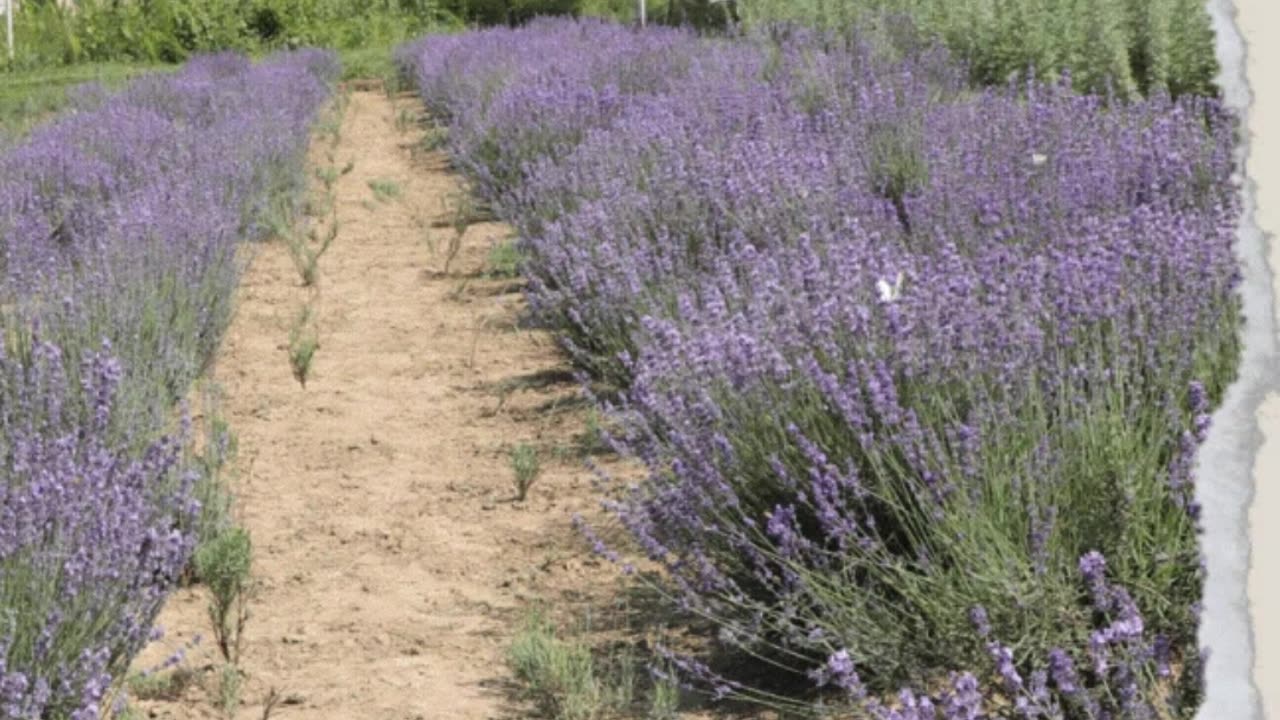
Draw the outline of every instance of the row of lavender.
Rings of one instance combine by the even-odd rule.
[[[185,422],[174,428],[173,411],[210,358],[230,317],[232,296],[245,257],[236,252],[239,241],[261,236],[272,212],[286,211],[298,191],[310,128],[338,76],[337,57],[325,51],[302,51],[276,56],[256,65],[235,54],[195,58],[175,74],[143,77],[115,95],[90,85],[79,90],[70,111],[0,155],[0,399],[0,598],[0,715],[9,718],[99,718],[106,694],[152,634],[155,616],[187,565],[201,517]]]
[[[778,28],[765,37],[719,43],[676,31],[635,32],[602,23],[549,22],[419,41],[399,50],[399,61],[448,130],[451,150],[478,190],[521,234],[532,309],[557,332],[580,367],[622,389],[610,407],[617,448],[646,461],[649,480],[621,490],[609,504],[650,559],[660,562],[686,608],[718,623],[720,642],[833,687],[881,717],[1191,717],[1199,698],[1198,602],[1203,581],[1191,463],[1212,407],[1234,375],[1239,322],[1233,237],[1239,201],[1233,174],[1234,117],[1211,99],[1157,97],[1134,102],[1073,94],[1069,82],[977,90],[964,86],[962,69],[898,20],[849,37]],[[686,658],[680,664],[724,692],[763,695]],[[877,699],[906,684],[936,693],[903,692],[888,710]]]

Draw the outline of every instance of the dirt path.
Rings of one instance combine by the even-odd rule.
[[[571,515],[595,507],[588,474],[572,447],[583,420],[581,411],[548,411],[547,405],[576,394],[573,382],[554,381],[563,361],[546,334],[517,328],[522,299],[508,281],[476,275],[505,226],[484,223],[469,226],[449,277],[438,273],[450,235],[448,204],[460,187],[441,154],[410,152],[421,132],[397,124],[398,113],[414,104],[369,91],[352,93],[336,147],[319,138],[311,151],[315,165],[355,165],[333,185],[340,233],[321,261],[316,301],[319,346],[305,390],[293,379],[286,349],[293,320],[308,298],[283,241],[264,245],[241,285],[238,308],[213,374],[226,393],[222,412],[239,438],[238,507],[253,540],[255,574],[262,584],[245,634],[243,705],[234,717],[261,718],[263,698],[274,687],[285,700],[270,717],[400,720],[472,719],[525,716],[509,702],[504,654],[528,598],[573,599],[567,588],[602,586],[615,574],[592,559],[569,525]],[[198,632],[209,638],[203,589],[178,592],[159,620],[169,635],[141,659],[138,668],[153,664]],[[197,682],[176,700],[138,702],[149,717],[221,717],[213,682]],[[544,468],[526,503],[514,503],[509,447],[518,441],[537,445]],[[218,659],[208,638],[185,661],[208,676]],[[390,181],[401,190],[398,199],[379,202],[370,187],[372,181]]]

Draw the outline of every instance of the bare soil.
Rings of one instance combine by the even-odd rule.
[[[576,442],[587,412],[550,336],[520,327],[523,302],[514,279],[488,278],[483,272],[490,248],[510,232],[500,223],[471,224],[447,275],[440,271],[453,230],[450,206],[462,189],[442,153],[414,149],[422,130],[405,126],[401,110],[420,111],[415,101],[367,91],[352,92],[338,139],[319,135],[310,150],[314,167],[355,165],[333,185],[339,233],[320,263],[318,286],[304,289],[283,240],[261,245],[238,292],[238,310],[211,375],[226,393],[221,412],[240,440],[236,474],[237,510],[254,543],[254,574],[259,584],[240,664],[245,678],[237,718],[260,718],[272,690],[280,699],[270,717],[357,720],[436,720],[529,717],[532,713],[516,699],[504,655],[528,605],[539,598],[565,613],[615,597],[619,572],[596,558],[570,524],[575,513],[598,517],[598,501]],[[227,718],[218,706],[216,670],[222,666],[209,631],[204,587],[179,590],[159,618],[167,634],[138,660],[137,670],[153,667],[196,635],[204,636],[183,661],[194,681],[173,698],[133,700],[144,718]],[[320,345],[304,389],[292,374],[287,350],[292,321],[308,301],[315,311]],[[515,502],[510,447],[523,441],[538,447],[543,469],[526,502]],[[395,199],[375,200],[370,181],[392,181],[402,191]]]

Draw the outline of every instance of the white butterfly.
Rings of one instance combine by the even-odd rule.
[[[884,279],[877,280],[876,286],[882,302],[892,302],[899,298],[901,294],[901,290],[904,278],[904,273],[899,271],[893,284],[891,285]]]
[[[1032,153],[1031,158],[1033,165],[1038,166],[1042,165],[1047,162],[1048,159],[1046,155],[1038,153]]]

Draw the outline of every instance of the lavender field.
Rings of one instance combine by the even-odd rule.
[[[131,6],[28,7],[18,18],[27,43],[0,93],[0,617],[0,720],[268,720],[295,717],[347,720],[783,720],[1190,720],[1203,703],[1206,648],[1197,641],[1205,579],[1195,458],[1240,364],[1243,317],[1235,236],[1243,204],[1235,157],[1240,121],[1212,90],[1211,30],[1202,7],[1188,1],[1088,0],[1079,14],[1031,0],[988,14],[981,3],[879,2],[828,13],[826,3],[665,3],[665,23],[702,7],[702,30],[536,15],[543,4],[415,1],[307,7],[266,3],[175,4],[162,24]],[[75,66],[91,58],[173,55],[175,66]],[[559,11],[625,17],[617,2],[553,2]],[[484,16],[512,25],[443,32]],[[328,38],[345,52],[301,48],[309,38]],[[65,92],[46,78],[95,78]],[[388,53],[386,42],[439,28]]]
[[[0,153],[0,427],[0,453],[5,457],[0,484],[0,717],[94,719],[108,715],[129,663],[153,635],[155,616],[189,567],[198,540],[222,531],[199,459],[189,452],[190,424],[178,407],[216,347],[230,317],[232,296],[245,260],[241,242],[263,238],[273,218],[296,202],[310,130],[336,79],[337,58],[324,50],[279,54],[255,64],[239,54],[198,56],[175,73],[140,77],[116,93],[97,86],[79,87],[70,109]]]
[[[1240,274],[1232,248],[1240,202],[1232,156],[1238,121],[1214,98],[1156,92],[1141,100],[1079,93],[1069,79],[974,88],[967,69],[903,20],[844,34],[782,27],[727,41],[670,29],[638,32],[604,22],[539,20],[524,27],[423,38],[396,53],[474,193],[517,232],[528,303],[538,322],[554,331],[593,394],[613,449],[648,470],[639,483],[603,477],[604,501],[624,540],[587,521],[580,528],[623,573],[657,585],[676,614],[711,632],[695,647],[659,647],[658,662],[690,687],[800,716],[892,718],[1191,718],[1202,696],[1201,651],[1196,639],[1202,583],[1192,458],[1238,362]]]

